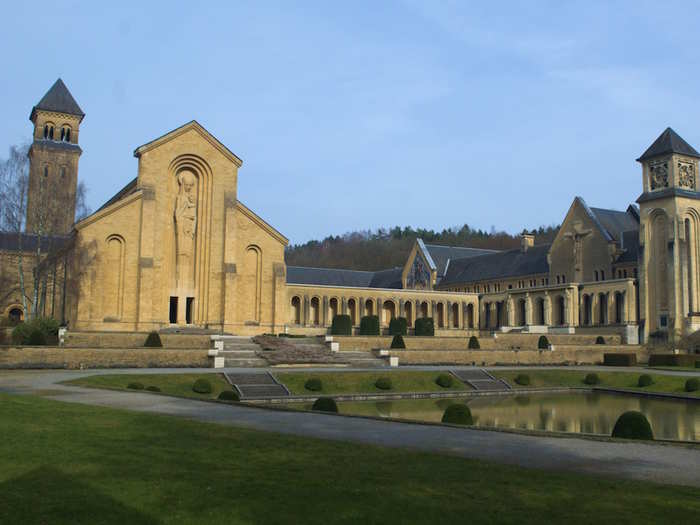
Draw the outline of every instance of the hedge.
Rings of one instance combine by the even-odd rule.
[[[163,347],[162,342],[159,333],[155,331],[151,331],[148,335],[144,344],[144,347]]]
[[[327,397],[320,397],[314,402],[312,406],[312,410],[317,411],[337,413],[338,409],[337,404],[333,398]]]
[[[194,392],[202,394],[207,394],[212,392],[212,388],[211,384],[208,380],[203,378],[198,378],[194,383],[192,389]]]
[[[380,329],[379,320],[378,316],[362,316],[360,324],[360,335],[371,336],[376,335],[380,335]]]
[[[404,349],[406,348],[404,340],[402,335],[398,334],[393,337],[390,348],[393,349]]]
[[[641,374],[638,380],[638,386],[641,387],[645,387],[649,386],[653,384],[653,380],[651,376],[647,374]]]
[[[415,336],[435,336],[434,321],[432,317],[426,317],[424,318],[417,318],[415,322]]]
[[[599,345],[603,345],[606,344],[603,336],[597,336],[595,343],[595,344]]]
[[[391,319],[389,326],[389,335],[398,335],[402,336],[407,335],[408,331],[408,323],[406,317],[399,317]]]
[[[584,379],[584,383],[588,385],[596,385],[600,383],[600,379],[598,375],[595,373],[590,373],[586,375]]]
[[[649,366],[673,366],[694,367],[698,367],[698,363],[700,362],[700,356],[683,354],[652,354],[649,358]]]
[[[606,366],[635,366],[637,362],[636,354],[632,353],[604,353],[604,360],[603,364]]]
[[[150,385],[152,386],[146,386],[145,390],[152,392],[159,392],[162,390],[157,386]]]
[[[138,382],[129,382],[127,386],[128,389],[138,390],[142,390],[144,389],[144,385],[142,383]]]
[[[469,339],[468,348],[471,349],[480,349],[480,345],[477,337],[472,335]]]
[[[653,433],[650,425],[647,419],[641,412],[633,411],[629,411],[622,414],[617,421],[612,432],[612,437],[629,439],[648,440],[653,440]]]
[[[241,400],[240,399],[238,393],[232,390],[223,390],[219,395],[217,399],[219,400],[226,401],[233,401],[237,402]]]
[[[59,325],[58,321],[52,318],[37,318],[29,321],[18,323],[12,331],[12,344],[23,345],[42,346],[50,343],[56,345]]]
[[[442,421],[443,423],[447,423],[461,425],[473,425],[473,418],[470,410],[468,406],[463,404],[453,404],[448,406],[443,414]]]
[[[694,392],[700,390],[700,380],[697,378],[691,378],[686,381],[685,386],[685,391],[688,392]]]
[[[538,340],[538,349],[548,349],[549,347],[549,342],[546,336],[542,335],[541,335]]]
[[[352,335],[352,321],[350,315],[344,314],[340,314],[334,316],[332,320],[331,331],[331,335],[343,335],[347,336]]]
[[[454,380],[452,376],[448,374],[440,374],[436,379],[436,384],[444,388],[449,388],[454,384]]]
[[[388,377],[383,376],[383,377],[378,378],[375,383],[375,387],[381,390],[391,390],[393,387],[391,379]]]
[[[522,386],[526,386],[530,385],[530,379],[528,375],[526,374],[519,374],[515,377],[514,381],[518,384]]]
[[[317,391],[321,391],[322,389],[322,383],[321,379],[317,378],[310,378],[305,382],[304,387],[307,390],[315,392]]]

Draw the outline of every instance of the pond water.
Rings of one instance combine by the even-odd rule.
[[[446,406],[456,403],[466,403],[470,408],[476,426],[594,434],[609,436],[618,417],[625,411],[634,410],[642,412],[650,422],[656,438],[690,441],[700,441],[700,402],[654,398],[631,395],[596,393],[559,394],[518,394],[503,396],[484,396],[469,398],[337,402],[341,414],[374,416],[440,422]],[[300,408],[311,409],[311,403],[291,405]]]

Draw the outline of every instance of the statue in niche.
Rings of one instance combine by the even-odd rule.
[[[174,215],[176,230],[177,280],[180,287],[191,287],[193,276],[194,242],[196,231],[196,213],[197,209],[195,185],[196,181],[194,174],[188,170],[178,173],[177,179],[179,186],[179,190],[176,200]]]

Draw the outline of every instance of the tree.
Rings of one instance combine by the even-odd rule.
[[[54,296],[59,280],[65,283],[66,267],[66,251],[69,247],[71,235],[60,231],[64,226],[60,224],[61,211],[71,206],[70,199],[75,199],[76,218],[82,218],[91,212],[86,204],[86,188],[83,182],[78,183],[75,194],[59,177],[38,177],[32,190],[31,198],[36,200],[32,209],[32,216],[28,217],[28,203],[30,188],[28,145],[11,146],[8,158],[0,161],[0,231],[16,236],[17,242],[16,261],[18,273],[17,282],[25,316],[30,312],[32,319],[44,311],[48,284],[50,279]],[[25,232],[28,218],[34,228],[32,232]],[[31,289],[27,286],[25,273],[31,276]],[[58,275],[58,266],[62,266],[63,275]]]

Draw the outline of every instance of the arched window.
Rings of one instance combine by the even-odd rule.
[[[297,325],[301,324],[301,300],[299,296],[293,296],[291,302],[291,323]]]
[[[451,316],[452,318],[452,328],[459,328],[459,307],[458,303],[453,303],[451,308],[452,308]]]
[[[404,305],[404,309],[406,320],[407,318],[407,326],[412,326],[413,308],[412,304],[410,301],[406,301]]]
[[[61,179],[65,179],[66,173],[66,169],[63,165],[60,169],[60,175]]]
[[[312,297],[310,304],[310,321],[312,325],[317,326],[320,324],[320,301],[318,297]]]
[[[69,126],[65,125],[61,128],[61,131],[60,140],[64,142],[70,142],[71,130]]]
[[[471,302],[467,307],[467,315],[466,324],[468,328],[474,328],[474,306]]]
[[[48,166],[44,166],[44,177],[47,178],[48,178],[49,170]]]
[[[44,126],[43,138],[46,139],[48,138],[49,126],[47,125]]]
[[[54,129],[53,125],[51,125],[49,126],[48,137],[51,140],[55,139],[54,138]]]
[[[354,298],[350,298],[349,300],[348,298],[347,306],[349,314],[351,319],[351,323],[353,326],[357,324],[356,301]]]
[[[22,321],[23,317],[23,313],[21,309],[19,307],[15,307],[9,310],[9,314],[8,316],[11,324],[16,324]]]
[[[330,299],[329,303],[330,315],[330,319],[331,323],[335,316],[338,315],[339,311],[338,299],[334,297]]]

